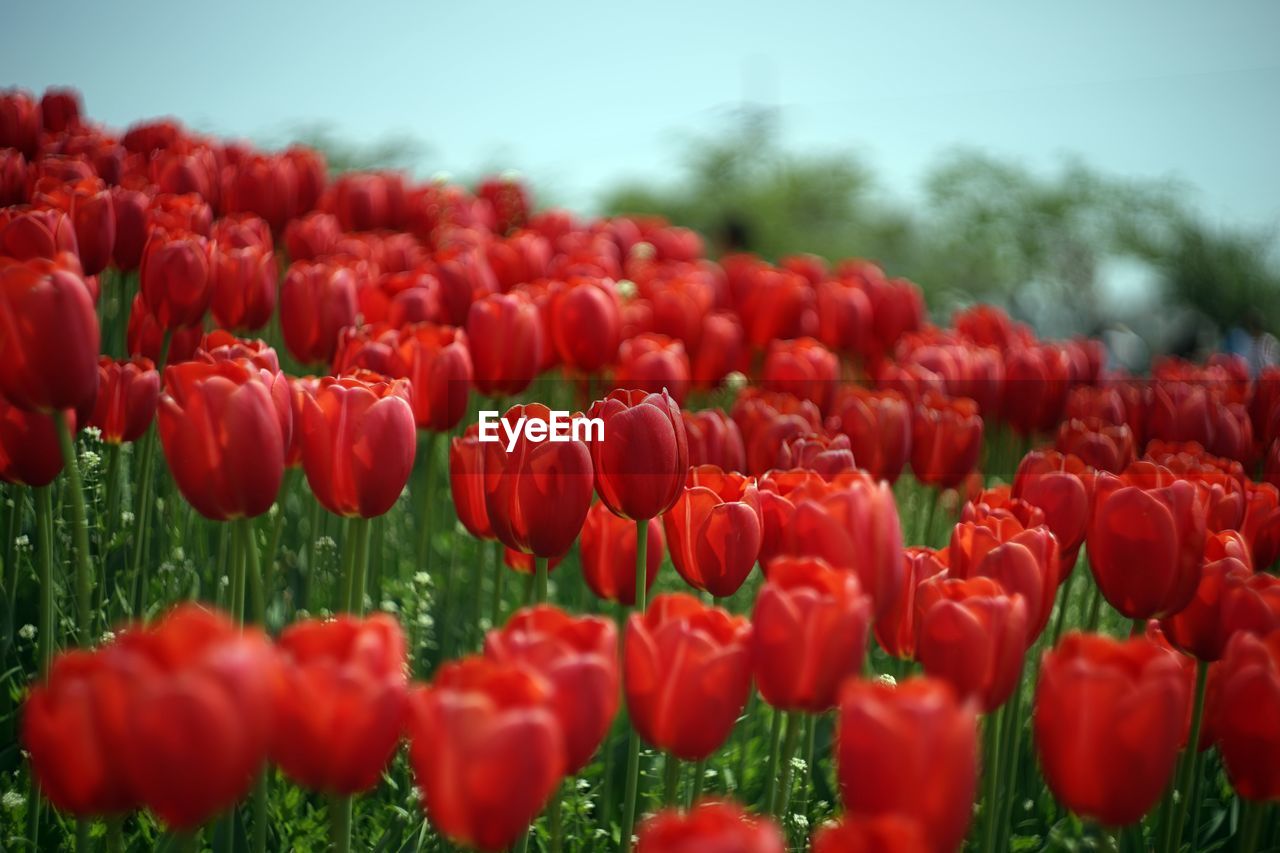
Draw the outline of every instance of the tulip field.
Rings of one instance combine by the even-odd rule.
[[[931,315],[919,287],[868,260],[709,254],[699,233],[650,216],[592,218],[539,206],[518,178],[491,178],[472,188],[390,172],[331,173],[318,150],[268,151],[195,133],[168,119],[113,130],[90,120],[73,90],[0,93],[0,851],[634,851],[645,853],[1280,850],[1280,369],[1253,375],[1243,358],[1157,359],[1144,377],[1112,373],[1099,340],[1047,340],[990,304]]]

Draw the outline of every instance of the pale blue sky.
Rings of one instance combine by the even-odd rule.
[[[216,133],[279,140],[297,123],[322,120],[350,139],[372,140],[393,132],[413,134],[431,147],[423,166],[469,176],[484,167],[515,166],[574,206],[586,207],[618,177],[660,180],[673,174],[686,135],[721,128],[726,111],[746,98],[779,107],[785,142],[795,150],[860,152],[877,171],[888,193],[909,199],[937,155],[958,145],[978,147],[1047,170],[1073,154],[1115,174],[1184,178],[1207,213],[1224,221],[1276,226],[1280,212],[1280,2],[1157,0],[1046,2],[821,2],[757,3],[728,0],[635,3],[529,2],[363,2],[287,4],[268,0],[226,0],[202,4],[91,0],[50,5],[18,0],[6,12],[0,38],[0,84],[78,86],[92,115],[117,127],[146,116],[173,114]]]

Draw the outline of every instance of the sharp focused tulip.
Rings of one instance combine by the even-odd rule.
[[[848,681],[841,692],[836,751],[838,776],[846,815],[862,819],[899,815],[917,821],[926,834],[927,849],[940,852],[957,850],[970,822],[978,775],[977,724],[970,705],[958,701],[949,685],[933,679],[916,677],[896,686],[858,680]]]
[[[1240,796],[1255,801],[1275,801],[1280,798],[1280,694],[1280,630],[1274,630],[1262,637],[1244,630],[1235,634],[1227,645],[1223,660],[1215,665],[1212,677],[1214,698],[1212,711],[1206,706],[1229,779]]]
[[[545,805],[563,776],[565,751],[561,727],[553,709],[553,691],[547,680],[520,666],[475,657],[443,665],[431,685],[412,692],[409,728],[411,742],[410,760],[423,795],[426,811],[435,827],[457,843],[487,851],[500,851],[516,841]]]
[[[844,817],[840,821],[823,826],[814,835],[811,848],[812,853],[909,853],[928,849],[926,836],[919,822],[905,816],[889,814],[875,817]]]
[[[492,294],[471,304],[465,325],[474,369],[474,382],[479,392],[492,396],[507,396],[522,393],[537,375],[544,331],[537,307],[526,295],[518,293]]]
[[[1121,642],[1106,637],[1072,633],[1044,657],[1036,693],[1033,727],[1042,772],[1057,800],[1077,814],[1115,828],[1135,823],[1155,805],[1171,778],[1185,727],[1189,696],[1186,678],[1175,654],[1142,637]]]
[[[616,628],[608,619],[593,616],[573,617],[554,607],[545,605],[518,611],[502,629],[490,631],[485,640],[485,656],[492,660],[524,667],[546,679],[552,690],[551,706],[564,734],[565,774],[576,774],[591,758],[609,731],[619,705],[620,679]]]
[[[485,503],[488,518],[495,536],[508,547],[543,558],[558,557],[567,551],[577,537],[591,503],[593,484],[592,458],[586,442],[579,440],[533,441],[522,428],[511,452],[501,440],[483,443],[483,468]],[[514,406],[501,419],[516,429],[523,419],[545,424],[549,434],[551,427],[551,410],[540,404]]]
[[[304,471],[314,495],[328,511],[341,516],[371,518],[385,514],[400,496],[411,472],[415,453],[416,437],[408,384],[402,380],[387,381],[379,375],[361,371],[350,376],[322,378],[315,393],[302,399],[302,439]]]
[[[930,391],[916,408],[912,421],[911,464],[915,476],[922,482],[944,488],[953,488],[960,484],[976,465],[982,444],[983,422],[975,402],[967,398],[945,398]]]
[[[363,619],[344,615],[330,621],[306,620],[289,625],[279,638],[280,676],[275,703],[275,733],[271,750],[272,759],[287,775],[305,787],[332,794],[351,795],[374,787],[399,744],[407,714],[406,642],[399,624],[385,613]]]
[[[91,294],[81,276],[50,261],[12,262],[0,259],[0,392],[14,405],[30,410],[44,412],[68,408],[83,412],[91,409],[98,391],[97,353],[99,346],[99,326]]]
[[[158,413],[158,430],[171,473],[185,499],[205,517],[221,521],[245,517],[253,518],[267,511],[274,502],[283,478],[284,455],[292,433],[292,414],[287,383],[282,374],[272,374],[242,362],[209,363],[194,361],[168,367]]]
[[[1172,479],[1172,473],[1151,463],[1137,462],[1121,475],[1100,474],[1097,481],[1093,510],[1088,532],[1088,551],[1095,580],[1109,603],[1130,619],[1157,617],[1178,612],[1191,601],[1198,583],[1203,556],[1205,533],[1205,509],[1202,498],[1192,483]]]
[[[294,357],[305,364],[327,364],[332,360],[340,330],[354,322],[357,312],[356,275],[348,268],[322,262],[295,261],[289,267],[280,291],[280,321],[286,346]]]
[[[98,366],[99,378],[97,398],[93,414],[88,424],[100,430],[103,441],[115,444],[134,442],[143,435],[155,416],[160,394],[160,378],[151,359],[140,356],[120,361],[102,355]]]
[[[667,393],[647,394],[641,391],[616,391],[592,405],[587,416],[603,420],[603,440],[593,441],[590,448],[594,466],[596,489],[602,501],[617,515],[638,520],[655,518],[671,507],[682,493],[689,464],[687,440],[680,409]]]
[[[772,564],[769,577],[757,596],[752,617],[752,658],[755,681],[762,697],[777,710],[823,713],[835,706],[841,681],[862,671],[872,604],[861,590],[855,574],[833,569],[821,560],[781,558]]]
[[[703,760],[723,744],[746,703],[751,683],[751,623],[682,593],[657,596],[644,614],[632,614],[627,624],[624,658],[624,690],[633,726],[646,741],[687,761]]]
[[[1008,594],[999,582],[983,576],[966,580],[935,577],[919,585],[916,595],[916,655],[927,675],[949,682],[960,696],[974,698],[984,713],[990,713],[1004,704],[1018,684],[1028,643],[1027,612],[1025,600],[1020,594]]]
[[[735,803],[701,800],[686,813],[666,809],[647,818],[640,827],[636,844],[636,853],[699,853],[704,850],[728,853],[784,853],[786,846],[781,832],[771,818],[751,816]]]
[[[718,597],[731,596],[742,584],[757,561],[762,534],[761,509],[754,479],[735,473],[726,473],[714,466],[700,466],[689,471],[686,487],[679,499],[662,517],[674,567],[689,585]]]
[[[211,249],[205,238],[197,234],[154,231],[146,244],[140,266],[140,293],[149,310],[164,329],[173,329],[200,323],[212,299]]]
[[[614,514],[603,503],[597,502],[588,511],[580,536],[579,549],[583,579],[597,597],[629,607],[634,606],[636,591],[636,541],[635,524]],[[647,528],[646,569],[646,592],[651,589],[665,555],[665,538],[662,525],[650,524]]]

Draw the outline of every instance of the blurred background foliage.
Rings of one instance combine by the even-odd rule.
[[[1046,174],[978,150],[955,150],[940,158],[924,177],[915,199],[896,198],[879,183],[873,167],[853,152],[801,153],[783,146],[778,118],[770,109],[746,106],[734,111],[718,132],[686,139],[682,170],[665,182],[626,180],[604,194],[596,208],[602,214],[657,214],[703,233],[713,256],[735,249],[750,250],[774,261],[788,254],[809,252],[831,259],[862,257],[877,261],[890,275],[908,277],[924,289],[935,320],[946,321],[953,309],[979,300],[999,304],[1046,335],[1135,333],[1148,351],[1193,355],[1217,348],[1226,332],[1254,316],[1267,331],[1280,334],[1280,254],[1275,233],[1217,224],[1197,209],[1195,189],[1173,180],[1132,179],[1103,173],[1078,160],[1066,159],[1057,170]],[[430,146],[411,136],[390,137],[364,144],[347,141],[322,124],[294,128],[289,137],[323,150],[333,171],[393,168],[420,172],[432,159]],[[541,205],[555,204],[557,188],[529,175]]]

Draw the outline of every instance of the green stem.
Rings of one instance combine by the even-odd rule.
[[[321,503],[312,495],[310,503],[309,520],[306,547],[306,556],[305,575],[302,582],[301,608],[310,610],[311,591],[314,583],[319,579],[317,563],[317,547],[320,534],[321,514]]]
[[[417,549],[418,563],[423,570],[430,571],[432,562],[430,549],[435,505],[434,496],[437,474],[437,440],[442,433],[430,432],[427,437],[424,464],[423,481],[422,514],[419,524],[419,537]]]
[[[91,819],[81,817],[76,819],[75,824],[75,850],[79,853],[88,853],[92,846],[90,835],[92,824]]]
[[[548,597],[548,587],[549,583],[548,574],[548,562],[546,558],[535,556],[534,560],[536,584],[536,603],[541,604],[547,603]]]
[[[106,819],[106,824],[107,830],[105,842],[105,847],[106,853],[120,853],[124,850],[123,831],[124,817],[120,816],[111,816]]]
[[[268,827],[268,816],[269,780],[268,771],[264,769],[257,778],[252,794],[253,831],[251,842],[251,850],[255,853],[265,853],[266,847]]]
[[[771,709],[772,720],[769,741],[769,751],[762,808],[766,813],[773,814],[773,804],[777,781],[779,753],[783,733],[784,713],[777,709]]]
[[[231,537],[228,609],[236,623],[243,625],[244,619],[243,592],[246,554],[242,536],[238,527],[232,525],[228,531],[228,525],[222,525],[222,536],[227,536],[229,531]]]
[[[265,624],[265,611],[266,607],[254,519],[246,517],[236,520],[245,560],[245,573],[250,593],[253,621],[260,625]]]
[[[1015,690],[1004,712],[1005,716],[1002,755],[1004,769],[1001,777],[1006,794],[1001,801],[1000,817],[997,829],[997,849],[1007,849],[1016,795],[1022,744],[1021,729],[1022,690],[1020,684]]]
[[[781,755],[781,777],[778,788],[775,793],[771,811],[785,826],[783,818],[788,808],[794,768],[793,759],[801,728],[804,724],[804,715],[798,711],[792,711],[787,714],[786,732]]]
[[[1101,612],[1101,605],[1103,599],[1100,588],[1095,584],[1086,622],[1087,630],[1090,634],[1096,632],[1098,628]]]
[[[1197,661],[1196,693],[1190,732],[1186,748],[1187,752],[1179,781],[1179,790],[1183,795],[1178,807],[1172,829],[1171,845],[1162,849],[1175,851],[1180,848],[1183,830],[1188,810],[1196,796],[1199,781],[1201,753],[1199,749],[1199,743],[1209,666],[1205,661]],[[1191,829],[1194,838],[1197,828],[1193,822]]]
[[[351,847],[352,797],[348,795],[336,795],[331,798],[329,808],[332,849],[333,853],[350,853]]]
[[[1001,794],[1000,781],[1000,748],[1002,724],[1005,715],[1003,709],[988,713],[984,722],[985,727],[984,738],[985,742],[983,770],[985,787],[983,806],[983,837],[981,849],[987,853],[991,853],[995,848],[995,838],[998,820],[997,813],[997,797]]]
[[[696,762],[694,769],[694,777],[685,804],[686,808],[691,808],[693,804],[697,802],[701,794],[703,787],[706,774],[708,760],[704,758]]]
[[[677,799],[681,770],[681,762],[674,754],[667,752],[664,767],[664,804],[668,806],[675,806]]]
[[[137,487],[137,498],[131,543],[132,549],[130,564],[130,583],[137,589],[131,591],[130,602],[134,615],[141,615],[144,610],[143,604],[147,594],[147,575],[144,571],[143,553],[147,539],[145,534],[149,529],[150,513],[153,501],[151,497],[156,439],[156,429],[153,424],[148,430],[140,446],[140,462]]]
[[[92,602],[93,571],[90,557],[87,515],[83,491],[83,485],[78,462],[73,431],[62,410],[54,410],[52,417],[61,448],[72,508],[76,557],[75,579],[78,641],[81,646],[88,646],[93,639]]]
[[[371,519],[357,517],[353,519],[355,539],[354,565],[352,575],[351,597],[349,611],[358,616],[363,615],[369,562]]]
[[[554,853],[562,853],[564,844],[563,807],[564,787],[562,783],[553,794],[549,809],[550,836],[550,850]]]
[[[38,545],[38,566],[40,586],[40,607],[38,631],[40,673],[46,673],[52,660],[55,647],[54,624],[53,552],[52,517],[52,485],[36,489],[36,518]]]
[[[497,630],[502,624],[503,589],[506,571],[502,558],[502,544],[495,539],[491,544],[491,550],[494,577],[491,616],[491,627]]]
[[[632,836],[636,814],[636,802],[639,785],[639,755],[640,741],[639,734],[633,729],[630,736],[628,752],[627,777],[621,840],[624,853],[632,848]],[[637,612],[643,613],[646,607],[647,583],[646,564],[647,531],[650,519],[637,519],[636,524],[637,548],[636,546],[635,607]]]
[[[1242,799],[1244,811],[1239,830],[1240,842],[1237,849],[1243,853],[1256,853],[1260,847],[1263,819],[1268,803]]]
[[[1056,647],[1062,632],[1071,600],[1071,595],[1077,576],[1080,572],[1078,568],[1067,577],[1062,588],[1058,612],[1056,615],[1051,637],[1050,647]]]

